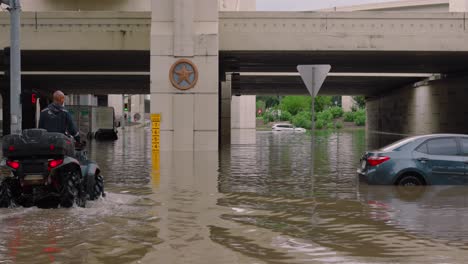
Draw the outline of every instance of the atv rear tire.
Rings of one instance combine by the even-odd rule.
[[[0,208],[10,208],[15,206],[16,204],[14,200],[11,183],[10,182],[8,179],[4,179],[0,185]]]
[[[81,182],[80,178],[80,173],[76,171],[71,171],[66,174],[64,180],[62,188],[60,194],[60,206],[66,208],[72,207],[76,203],[80,207],[85,207],[86,203],[86,198]]]
[[[104,188],[104,183],[103,176],[99,174],[98,174],[95,179],[95,183],[91,200],[95,200],[101,197],[105,197]]]

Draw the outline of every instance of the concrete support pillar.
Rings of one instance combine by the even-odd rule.
[[[466,102],[468,99],[468,92],[466,88],[468,77],[460,78],[445,79],[430,81],[416,87],[410,86],[402,88],[384,96],[372,99],[366,102],[367,114],[367,129],[370,131],[377,131],[396,134],[401,136],[426,134],[435,133],[460,133],[464,134],[468,133],[468,124],[465,120],[468,113],[466,109]]]
[[[79,99],[80,105],[92,105],[92,100],[91,95],[79,95]]]
[[[256,96],[252,96],[238,96],[232,97],[231,116],[231,127],[234,129],[256,129]]]
[[[349,112],[351,111],[354,104],[354,100],[353,100],[352,96],[342,96],[342,107],[345,112]]]
[[[232,99],[232,105],[231,109],[232,113],[231,123],[232,127],[232,135],[231,144],[256,144],[256,96],[234,96]]]
[[[218,150],[218,91],[218,4],[217,0],[152,0],[151,53],[151,113],[161,113],[160,144],[161,150]],[[183,81],[186,76],[189,81]],[[194,84],[193,88],[188,84]],[[186,62],[181,62],[182,58]]]
[[[231,111],[232,89],[232,75],[228,74],[226,76],[226,81],[221,83],[221,98],[220,102],[221,106],[220,121],[220,136],[221,146],[230,145],[231,143]]]
[[[452,12],[468,12],[468,0],[450,0],[449,3],[449,11]]]
[[[137,122],[144,122],[144,100],[145,95],[132,95],[131,98],[130,115],[132,119],[132,121]],[[134,118],[138,116],[140,118],[137,120]]]

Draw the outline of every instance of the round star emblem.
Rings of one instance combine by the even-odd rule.
[[[189,60],[185,59],[180,59],[173,64],[171,68],[169,73],[169,77],[173,86],[178,89],[183,90],[187,90],[193,88],[197,82],[198,78],[198,72],[197,68],[193,62]]]

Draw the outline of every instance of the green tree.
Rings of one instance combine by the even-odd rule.
[[[290,113],[290,114],[294,116],[298,113],[304,111],[310,111],[311,103],[311,98],[307,96],[287,96],[282,99],[282,100],[280,104],[280,108],[282,111],[286,111]]]
[[[317,96],[315,99],[315,105],[314,107],[316,112],[321,112],[326,109],[332,106],[333,105],[332,96]]]
[[[266,107],[266,106],[265,102],[261,100],[257,100],[256,103],[256,112],[259,109],[263,110],[261,111],[264,112]]]
[[[256,101],[261,101],[265,102],[265,108],[270,108],[280,104],[280,100],[278,96],[257,96],[256,99]]]
[[[300,112],[296,115],[293,117],[292,122],[294,126],[299,127],[305,128],[307,129],[311,129],[311,124],[312,124],[311,120],[311,116],[310,112],[305,111],[301,111],[303,112]]]
[[[358,108],[362,109],[365,108],[365,104],[366,104],[365,100],[365,96],[352,96],[353,100],[358,107]]]

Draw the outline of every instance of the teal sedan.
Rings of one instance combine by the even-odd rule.
[[[378,150],[366,152],[362,157],[360,161],[360,167],[357,172],[360,178],[370,184],[385,185],[402,185],[406,186],[421,185],[455,185],[468,184],[468,135],[456,134],[433,134],[406,138]]]

